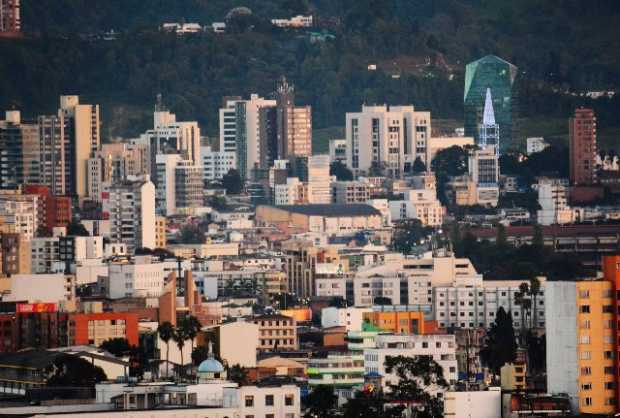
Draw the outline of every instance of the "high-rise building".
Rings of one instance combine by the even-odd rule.
[[[595,182],[596,178],[597,138],[596,133],[596,117],[594,111],[591,109],[580,108],[575,110],[574,116],[569,121],[569,140],[570,162],[570,180],[573,185],[590,185]]]
[[[133,252],[137,248],[144,247],[152,249],[156,247],[155,204],[155,186],[148,180],[139,180],[135,181],[128,181],[111,185],[108,198],[103,200],[103,216],[110,220],[110,241],[126,244],[129,252]]]
[[[49,115],[51,116],[38,116],[37,123],[39,128],[40,146],[40,177],[39,184],[48,186],[52,195],[66,195],[70,194],[71,177],[72,177],[71,162],[72,151],[71,142],[65,132],[65,119],[61,116]]]
[[[294,86],[288,83],[285,77],[282,77],[277,84],[275,93],[277,104],[277,155],[278,159],[287,159],[291,156],[308,156],[312,155],[312,115],[310,106],[295,107]]]
[[[0,33],[15,33],[20,32],[21,28],[20,11],[20,0],[0,0]]]
[[[111,144],[102,144],[101,149],[97,151],[93,157],[88,160],[88,197],[92,200],[97,201],[101,201],[101,195],[109,184],[117,183],[125,180],[130,176],[141,176],[146,174],[150,174],[150,161],[148,153],[149,148],[144,144],[109,143]]]
[[[72,221],[72,203],[70,197],[62,196],[53,196],[50,192],[49,187],[40,185],[24,185],[23,191],[25,195],[34,195],[38,196],[39,211],[41,212],[41,216],[39,220],[39,229],[44,229],[48,235],[54,227],[66,227]]]
[[[313,204],[327,204],[331,203],[331,190],[330,183],[331,179],[330,172],[330,161],[328,155],[316,155],[308,157],[308,203]]]
[[[518,68],[512,64],[494,55],[489,55],[466,65],[464,97],[465,136],[474,137],[476,144],[480,143],[480,126],[483,120],[485,104],[488,89],[492,97],[496,123],[499,127],[499,136],[504,144],[510,145],[515,137],[516,127],[516,114],[518,107],[516,91],[514,87],[518,72]]]
[[[402,178],[404,174],[411,171],[415,159],[419,157],[423,162],[427,163],[427,144],[431,134],[431,117],[430,112],[416,112],[413,106],[368,106],[364,105],[360,113],[346,113],[346,142],[347,166],[356,174],[377,174],[381,173],[394,178]]]
[[[619,335],[616,325],[616,313],[620,303],[616,290],[620,282],[620,256],[603,256],[603,279],[572,282],[546,282],[545,304],[547,356],[547,390],[551,393],[562,393],[568,395],[575,412],[583,414],[596,414],[605,415],[617,413],[620,388],[617,371],[619,363],[618,357]]]
[[[203,206],[204,201],[203,196],[203,176],[202,167],[193,164],[192,161],[182,159],[180,155],[176,154],[159,154],[157,157],[157,180],[156,195],[157,209],[158,213],[168,216],[174,215],[178,213],[190,213],[192,209]]]
[[[492,145],[488,145],[480,149],[475,150],[470,153],[469,160],[469,175],[475,186],[476,198],[476,204],[487,206],[497,206],[499,198],[499,160],[496,146]]]
[[[84,104],[80,104],[79,96],[61,96],[60,101],[59,118],[64,119],[64,133],[70,144],[71,153],[69,157],[65,154],[65,160],[70,162],[70,167],[69,187],[67,193],[80,198],[86,198],[88,193],[87,179],[88,159],[98,151],[100,144],[100,118],[99,105]]]
[[[152,180],[156,183],[156,159],[158,154],[179,154],[186,160],[190,160],[196,165],[200,165],[200,129],[196,121],[177,122],[176,115],[166,110],[161,102],[161,99],[158,99],[153,118],[154,127],[143,134],[133,142],[139,144],[143,144],[149,149],[148,153],[150,160],[150,171]]]
[[[274,153],[277,148],[277,133],[274,125],[276,101],[262,98],[253,93],[248,101],[237,97],[225,99],[224,106],[219,110],[220,144],[219,151],[234,152],[236,156],[237,167],[243,179],[249,179],[252,175],[252,171],[256,168],[268,170],[276,156]]]
[[[217,180],[221,180],[223,176],[231,170],[236,168],[236,156],[234,152],[218,151],[213,151],[210,146],[201,146],[201,155],[203,170],[204,182],[211,182]]]
[[[37,182],[40,180],[39,176],[40,156],[38,127],[35,123],[22,121],[20,112],[14,110],[6,112],[5,120],[0,120],[0,189],[15,189],[22,184],[32,182]]]

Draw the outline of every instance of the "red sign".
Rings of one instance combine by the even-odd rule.
[[[34,303],[32,304],[17,304],[17,313],[41,313],[46,312],[44,313],[56,312],[57,308],[56,309],[56,304],[52,303]]]

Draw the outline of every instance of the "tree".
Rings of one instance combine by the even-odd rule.
[[[90,236],[89,232],[87,230],[81,222],[73,221],[67,226],[67,236],[86,236],[84,237]]]
[[[324,385],[319,385],[312,390],[306,399],[305,403],[306,407],[306,412],[305,416],[308,418],[312,417],[321,418],[331,418],[337,406],[337,397],[334,393],[334,390],[332,386]]]
[[[533,328],[538,327],[537,304],[537,298],[541,288],[540,280],[535,276],[530,278],[529,291],[530,289],[530,295],[532,299],[532,310]]]
[[[191,354],[191,357],[193,365],[197,367],[204,361],[209,358],[210,353],[208,347],[204,346],[198,346],[193,349],[193,350]]]
[[[345,404],[343,414],[344,418],[393,418],[402,417],[403,406],[393,407],[386,407],[387,400],[383,397],[381,393],[364,391],[358,391],[353,399],[351,399]]]
[[[175,333],[174,326],[169,322],[168,321],[161,323],[158,327],[158,331],[159,337],[166,345],[166,377],[170,376],[169,375],[169,343]]]
[[[126,355],[131,351],[131,346],[126,338],[114,338],[104,341],[100,346],[101,349],[105,350],[118,357]]]
[[[499,374],[500,369],[504,364],[514,362],[517,348],[512,318],[511,314],[506,312],[501,306],[496,314],[496,318],[486,338],[485,346],[481,349],[480,354],[483,361],[496,375]]]
[[[386,373],[395,373],[398,378],[398,382],[389,384],[390,391],[389,398],[396,402],[401,402],[414,403],[423,407],[417,414],[417,416],[437,416],[442,414],[441,403],[436,395],[431,395],[438,390],[448,388],[448,383],[443,376],[443,368],[430,356],[417,356],[413,357],[399,356],[394,357],[388,356],[385,361]]]
[[[419,156],[417,156],[412,167],[412,172],[415,174],[423,173],[427,170],[426,166]]]
[[[337,180],[342,181],[349,181],[353,180],[353,173],[343,164],[339,161],[334,161],[330,166],[330,175],[336,176]]]
[[[186,224],[181,227],[179,241],[184,244],[201,244],[205,243],[205,238],[203,233],[199,226],[190,224]]]
[[[248,383],[248,370],[238,364],[236,364],[228,369],[228,379],[236,383],[240,386],[244,385]]]
[[[241,193],[243,186],[243,182],[240,175],[239,171],[235,169],[230,169],[222,178],[222,185],[226,190],[227,194],[237,194]]]
[[[185,373],[183,353],[183,348],[184,350],[185,343],[188,338],[186,333],[188,329],[181,327],[180,328],[176,328],[174,334],[173,332],[172,338],[175,342],[180,352],[181,361],[180,368],[180,376],[183,377]]]
[[[425,238],[432,230],[432,228],[422,226],[420,220],[416,219],[409,219],[397,224],[395,228],[392,245],[394,250],[406,254],[410,254],[412,250],[415,246],[419,245],[421,240]]]
[[[103,369],[82,358],[73,355],[63,354],[56,358],[50,366],[45,370],[49,377],[47,381],[48,386],[60,386],[93,387],[98,383],[107,379],[107,377]]]
[[[202,327],[202,325],[198,319],[195,316],[191,315],[184,318],[181,322],[180,327],[183,331],[183,333],[189,340],[190,338],[191,343],[192,353],[194,351],[194,347],[195,339],[200,331]]]

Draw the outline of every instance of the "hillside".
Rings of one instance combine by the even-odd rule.
[[[518,65],[521,70],[519,88],[522,117],[565,119],[575,105],[595,105],[602,126],[619,126],[620,99],[591,101],[566,93],[615,88],[620,84],[620,1],[602,0],[587,3],[580,0],[415,0],[311,0],[22,0],[23,21],[28,38],[20,40],[0,40],[0,108],[17,107],[30,114],[55,111],[58,94],[78,93],[102,105],[107,137],[134,135],[148,127],[155,95],[162,93],[167,104],[182,118],[198,119],[207,134],[217,133],[217,109],[223,96],[256,93],[266,95],[272,91],[276,78],[285,73],[297,86],[297,102],[312,105],[316,129],[343,125],[345,111],[358,110],[362,103],[412,103],[420,109],[430,109],[437,118],[462,119],[463,64],[492,52]],[[185,21],[205,24],[223,20],[231,7],[248,6],[254,14],[229,22],[230,33],[193,35],[182,38],[156,31],[163,21]],[[322,21],[329,20],[328,29],[336,39],[312,44],[304,33],[271,29],[269,18],[286,17],[299,13],[312,13]],[[121,33],[116,41],[86,40],[85,35],[111,29]],[[367,71],[370,63],[378,64],[378,71]]]

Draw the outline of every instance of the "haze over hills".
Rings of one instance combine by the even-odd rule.
[[[523,0],[516,2],[505,0],[394,0],[379,2],[368,0],[247,0],[243,1],[205,0],[23,0],[22,18],[25,31],[36,35],[23,40],[0,40],[0,104],[3,108],[16,107],[30,113],[55,110],[59,93],[77,93],[103,105],[106,136],[131,135],[148,128],[155,95],[160,93],[178,117],[198,120],[209,135],[217,134],[217,109],[224,95],[270,94],[277,78],[284,73],[297,85],[297,102],[312,105],[315,129],[343,125],[345,112],[359,109],[362,103],[410,103],[433,112],[434,117],[460,121],[462,117],[463,64],[492,52],[519,66],[521,73],[519,92],[523,117],[535,124],[538,117],[565,119],[579,103],[596,107],[602,133],[618,124],[619,98],[590,101],[567,93],[616,89],[620,81],[620,2],[605,0],[587,3],[577,0]],[[182,21],[206,24],[223,20],[232,7],[248,6],[254,13],[231,23],[227,34],[205,34],[182,37],[157,32],[161,22]],[[302,32],[273,30],[268,19],[309,12],[320,18],[330,18],[328,30],[336,39],[313,43]],[[86,41],[84,35],[112,29],[121,33],[117,41]],[[368,64],[377,64],[377,71],[368,71]]]

